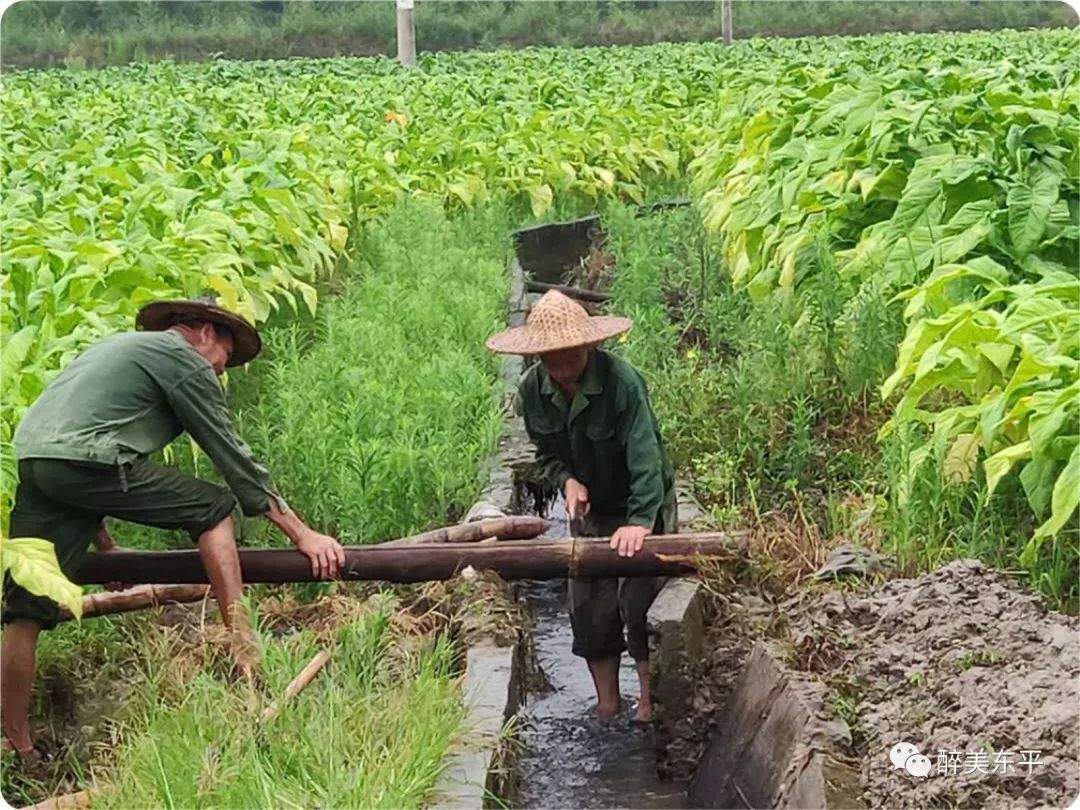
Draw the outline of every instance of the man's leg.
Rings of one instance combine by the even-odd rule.
[[[233,520],[228,516],[199,536],[197,543],[202,563],[209,579],[223,619],[230,630],[232,652],[239,674],[250,679],[254,676],[260,657],[257,644],[246,612],[240,600],[242,593],[242,579]]]
[[[35,676],[36,646],[41,627],[36,621],[29,619],[15,619],[5,625],[0,646],[0,712],[4,734],[24,760],[31,759],[34,754],[28,718],[32,689]]]
[[[594,660],[587,660],[588,667],[593,680],[597,696],[597,703],[595,711],[598,718],[605,719],[617,715],[621,706],[621,697],[619,685],[619,674],[620,656]]]
[[[31,593],[16,583],[9,572],[3,581],[3,630],[0,642],[0,721],[4,734],[26,763],[37,759],[31,736],[28,717],[36,671],[36,648],[39,634],[54,627],[59,617],[59,606],[51,599]],[[19,480],[10,519],[10,536],[46,538],[52,543],[61,570],[70,577],[78,567],[100,522],[100,516],[86,510],[71,508],[54,500],[38,485],[38,460],[23,460],[18,463]]]
[[[635,715],[635,719],[640,722],[648,722],[652,720],[652,711],[649,671],[649,663],[647,659],[635,662],[639,681],[640,692],[640,696]]]
[[[238,674],[252,675],[260,659],[247,616],[239,602],[242,592],[241,574],[231,513],[236,500],[228,490],[185,474],[174,468],[157,466],[141,458],[124,466],[123,473],[115,466],[77,464],[52,461],[40,462],[39,480],[49,496],[73,507],[92,508],[100,514],[117,519],[165,529],[184,529],[196,544],[225,622],[230,628],[232,653],[236,659]]]
[[[640,689],[640,695],[634,719],[643,722],[651,721],[653,711],[651,701],[647,620],[648,609],[665,581],[663,578],[626,578],[620,583],[619,594],[619,607],[626,630],[627,649],[635,661]]]
[[[634,719],[640,722],[652,721],[653,711],[651,697],[647,619],[648,610],[666,581],[665,577],[624,579],[620,584],[619,596],[620,612],[626,625],[627,648],[635,661],[640,690],[640,696]],[[679,530],[676,495],[673,488],[668,491],[654,530],[654,534],[676,534]]]
[[[606,578],[598,579],[572,579],[568,583],[571,623],[573,634],[573,654],[585,658],[597,693],[596,715],[602,718],[614,716],[622,708],[618,676],[621,653],[625,648],[618,605],[618,580]]]

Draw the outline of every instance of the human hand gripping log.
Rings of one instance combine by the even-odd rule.
[[[623,557],[630,557],[641,551],[646,537],[649,535],[649,528],[635,525],[626,525],[618,528],[610,540],[610,548]],[[564,489],[564,495],[567,507],[567,512],[572,524],[588,515],[590,510],[589,493],[588,488],[572,477],[567,479]]]

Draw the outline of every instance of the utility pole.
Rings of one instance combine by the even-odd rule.
[[[725,45],[731,45],[733,36],[732,5],[732,0],[721,0],[721,24],[723,41]]]
[[[415,29],[413,15],[414,0],[396,0],[397,44],[399,62],[405,67],[414,68],[416,64]]]

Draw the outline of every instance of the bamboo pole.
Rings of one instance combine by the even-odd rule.
[[[400,547],[441,543],[475,542],[490,538],[502,540],[532,539],[542,534],[550,528],[551,523],[541,518],[532,516],[506,516],[497,518],[491,518],[438,529],[420,534],[381,543],[380,547]]]
[[[472,543],[437,543],[418,547],[348,546],[341,579],[382,581],[403,583],[450,579],[467,565],[478,571],[493,570],[505,579],[556,579],[568,576],[647,576],[688,574],[694,570],[693,559],[698,555],[722,560],[744,558],[745,550],[729,533],[656,535],[646,539],[643,550],[632,557],[621,557],[609,547],[609,538],[576,538],[560,540],[511,540],[492,544]],[[73,580],[86,585],[114,581],[207,583],[207,579],[197,550],[157,552],[117,551],[106,554],[89,554]],[[240,549],[239,555],[245,583],[313,582],[309,558],[293,549]]]
[[[575,299],[595,303],[603,303],[611,300],[611,294],[603,292],[576,287],[529,280],[526,280],[525,285],[526,289],[531,292],[545,292],[553,290]]]
[[[280,712],[284,705],[303,690],[308,685],[330,660],[330,655],[325,651],[319,651],[287,686],[281,698],[273,703],[264,710],[260,717],[260,722],[265,724],[275,718]]]
[[[141,610],[168,604],[177,604],[201,601],[209,595],[209,586],[193,584],[160,584],[156,585],[141,585],[121,591],[115,592],[88,594],[82,597],[83,618]],[[61,606],[59,621],[72,620],[73,616],[67,608]]]
[[[83,810],[90,807],[94,796],[101,792],[97,789],[92,788],[85,790],[51,797],[33,805],[25,807],[21,810]]]

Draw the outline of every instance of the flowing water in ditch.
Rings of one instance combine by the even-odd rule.
[[[534,617],[534,647],[537,662],[551,688],[547,691],[529,691],[523,713],[522,744],[518,806],[529,808],[673,808],[686,806],[685,786],[660,780],[656,773],[652,729],[633,723],[631,705],[638,697],[639,687],[633,661],[624,654],[620,671],[621,692],[627,704],[619,717],[601,722],[591,715],[595,702],[594,688],[584,660],[571,654],[571,633],[566,603],[566,581],[530,582],[521,584],[521,592]],[[560,501],[547,516],[555,522],[547,537],[568,537],[567,521]]]

